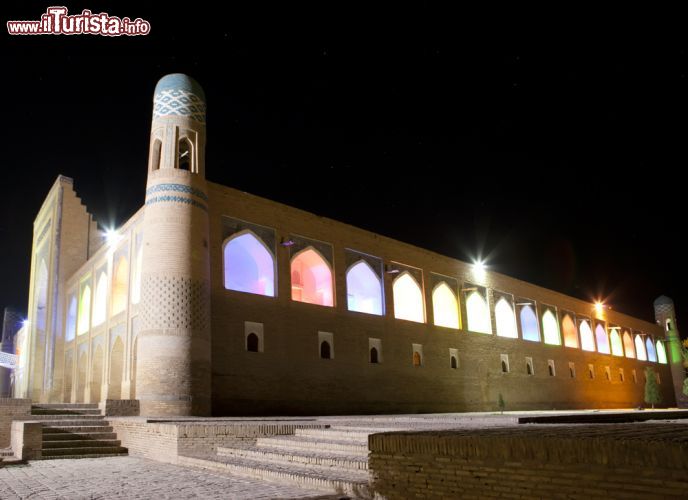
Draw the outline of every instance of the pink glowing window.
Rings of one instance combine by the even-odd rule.
[[[226,289],[267,296],[274,297],[275,284],[274,280],[275,268],[273,255],[261,241],[251,233],[244,233],[234,237],[224,245],[224,285]]]
[[[564,344],[566,347],[579,348],[578,337],[575,325],[570,315],[566,314],[562,321],[562,327],[564,338]]]
[[[299,253],[292,259],[291,268],[291,276],[292,300],[302,302],[332,307],[334,305],[333,300],[333,288],[332,273],[330,267],[323,257],[311,247]]]
[[[597,344],[597,348],[598,352],[606,354],[610,354],[610,348],[609,339],[606,331],[603,325],[597,324],[595,331],[595,335]]]
[[[627,358],[635,358],[635,350],[634,346],[633,341],[628,331],[625,331],[623,335],[623,342],[624,346],[625,354]]]
[[[367,262],[361,260],[349,268],[346,278],[347,282],[347,288],[348,310],[377,315],[382,315],[382,294],[381,281]]]

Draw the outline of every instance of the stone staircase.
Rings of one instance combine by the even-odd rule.
[[[69,458],[88,458],[127,455],[127,449],[122,446],[112,428],[99,409],[97,404],[37,404],[32,406],[32,414],[30,418],[33,421],[41,421],[43,425],[42,438],[42,459]]]
[[[347,494],[356,497],[366,497],[371,496],[368,490],[369,481],[368,466],[368,436],[373,433],[394,429],[341,426],[335,425],[324,428],[296,429],[294,435],[289,435],[257,438],[255,443],[237,444],[230,447],[218,447],[216,456],[192,456],[180,457],[180,461],[188,465],[237,474],[270,481],[288,482],[306,488]]]

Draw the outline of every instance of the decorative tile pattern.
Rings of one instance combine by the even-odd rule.
[[[163,191],[171,191],[191,194],[200,198],[207,202],[208,200],[207,195],[200,190],[183,184],[177,184],[167,183],[165,184],[161,184],[155,185],[151,187],[146,190],[146,195],[147,195]]]
[[[161,196],[157,196],[146,199],[145,205],[151,205],[157,203],[163,202],[167,202],[187,204],[197,207],[207,212],[209,211],[206,206],[198,201],[180,196],[168,195]]]
[[[185,90],[177,89],[166,89],[155,95],[154,104],[154,118],[173,115],[176,116],[184,116],[201,123],[205,123],[205,119],[206,105],[201,98],[192,93]]]

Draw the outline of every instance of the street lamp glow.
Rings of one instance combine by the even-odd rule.
[[[472,269],[473,275],[475,279],[481,281],[485,278],[486,272],[486,266],[483,260],[476,260],[473,264]]]
[[[603,303],[598,301],[598,302],[595,303],[595,309],[597,313],[598,314],[602,314],[605,306],[604,305]]]
[[[107,228],[104,235],[107,246],[111,247],[117,244],[121,238],[121,236],[115,229],[111,228]]]
[[[23,329],[24,328],[28,327],[29,323],[29,321],[28,319],[24,319],[21,321],[21,325]]]

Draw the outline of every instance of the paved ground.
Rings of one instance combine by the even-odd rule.
[[[26,465],[0,468],[0,499],[66,499],[70,500],[95,499],[233,499],[337,498],[283,484],[259,481],[248,478],[216,475],[208,472],[132,457],[113,457],[111,458],[50,460],[30,462]]]

